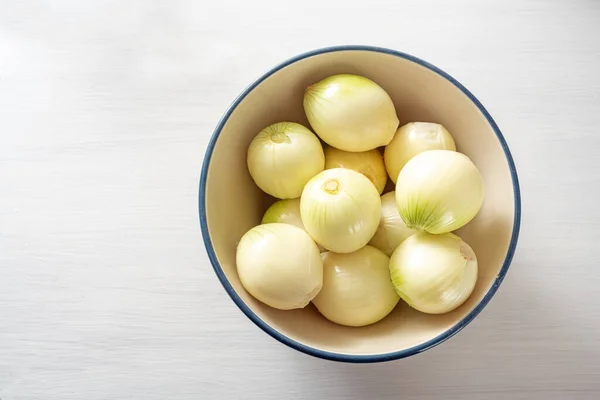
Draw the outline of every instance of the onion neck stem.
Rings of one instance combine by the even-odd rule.
[[[276,132],[277,133],[272,133],[270,136],[270,140],[275,143],[290,143],[290,140],[288,136],[284,133]]]
[[[339,183],[336,179],[332,179],[327,181],[323,184],[323,187],[324,191],[330,194],[337,194],[339,191]]]

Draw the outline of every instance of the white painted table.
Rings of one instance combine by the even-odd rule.
[[[600,0],[547,1],[385,1],[361,2],[310,0],[288,3],[280,1],[125,1],[0,1],[0,396],[1,400],[236,399],[254,400],[487,399],[600,399],[600,27]],[[516,160],[523,191],[523,219],[519,248],[505,282],[492,302],[469,327],[445,344],[410,359],[375,365],[349,365],[323,361],[295,352],[267,336],[242,315],[218,283],[203,248],[197,215],[197,188],[201,163],[208,138],[225,108],[248,83],[275,64],[298,53],[323,46],[348,43],[387,46],[420,56],[455,76],[481,99],[503,130]]]

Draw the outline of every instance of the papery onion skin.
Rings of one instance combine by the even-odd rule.
[[[285,223],[290,224],[304,230],[305,228],[300,215],[300,198],[292,199],[279,200],[274,203],[268,208],[263,217],[261,222],[262,224],[273,223]],[[322,246],[318,245],[320,252],[325,250]]]
[[[322,253],[323,265],[323,286],[320,292],[312,301],[322,315],[331,321],[341,325],[357,327],[372,324],[379,321],[389,314],[395,307],[400,299],[391,281],[388,265],[389,259],[384,253],[371,246],[366,246],[354,252],[346,254],[330,252]]]
[[[459,237],[451,233],[439,235],[433,235],[425,233],[419,233],[409,237],[399,245],[390,259],[389,265],[392,281],[400,297],[412,307],[419,311],[430,314],[441,314],[449,312],[457,308],[465,302],[472,293],[477,281],[478,271],[477,259],[471,247]]]
[[[444,126],[436,123],[422,122],[411,122],[400,127],[396,132],[391,142],[385,147],[384,154],[385,167],[392,181],[396,183],[399,172],[408,161],[416,155],[427,150],[447,150],[456,151],[454,139]]]
[[[478,169],[466,155],[458,152],[446,150],[429,150],[415,156],[406,164],[399,174],[396,189],[396,200],[401,217],[409,228],[436,234],[451,232],[464,226],[474,218],[482,206],[484,197],[484,186],[483,179]]]
[[[356,152],[366,151],[387,145],[392,139],[399,123],[394,105],[389,95],[376,83],[362,76],[346,74],[341,74],[328,77],[308,87],[304,97],[304,108],[310,125],[321,139],[328,144],[336,148],[347,151]]]
[[[354,170],[363,174],[374,184],[380,195],[385,188],[387,181],[387,174],[381,153],[376,149],[363,152],[349,152],[337,149],[328,145],[324,150],[325,156],[325,169],[340,168],[345,168]]]
[[[400,243],[408,237],[417,232],[407,227],[400,215],[396,203],[395,192],[389,192],[380,197],[382,204],[380,222],[377,231],[368,244],[380,250],[389,257]]]
[[[305,307],[317,294],[321,290],[323,277],[322,262],[318,247],[304,230],[289,224],[274,223],[255,226],[242,236],[237,248],[236,259],[237,272],[243,286],[254,298],[276,309],[287,310]]]
[[[313,177],[324,169],[324,153],[320,142],[316,135],[300,124],[292,122],[280,122],[264,128],[252,141],[248,150],[247,163],[250,174],[259,188],[269,195],[281,199],[288,199],[300,197],[304,185]]]
[[[365,246],[373,236],[379,224],[381,205],[380,197],[373,183],[363,175],[353,170],[342,168],[334,168],[322,172],[309,181],[303,190],[300,207],[301,217],[306,230],[315,241],[327,249],[339,253],[349,253],[357,250]]]

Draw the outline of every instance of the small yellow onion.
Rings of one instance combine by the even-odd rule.
[[[305,228],[300,215],[300,198],[292,199],[279,200],[274,203],[268,208],[263,217],[261,222],[262,224],[273,223],[284,223],[293,225],[304,230]],[[325,250],[322,246],[318,245],[320,252]]]
[[[396,202],[395,196],[395,192],[389,192],[380,197],[382,205],[380,222],[377,231],[369,243],[372,246],[382,251],[389,257],[400,243],[416,232],[412,229],[408,228],[400,216]]]
[[[481,208],[484,197],[484,190],[483,179],[478,169],[466,155],[458,152],[446,150],[430,150],[419,154],[409,160],[399,174],[395,191],[397,204],[401,217],[410,229],[421,230],[434,234],[440,234],[450,232],[460,228],[472,220]]]
[[[302,229],[304,229],[300,214],[300,197],[295,199],[291,199],[279,200],[274,203],[268,208],[263,217],[261,222],[262,224],[271,223],[285,223],[293,225]]]
[[[304,107],[309,123],[321,139],[331,146],[342,150],[356,152],[371,150],[388,144],[394,135],[399,123],[394,105],[389,95],[376,83],[362,76],[342,74],[328,77],[308,87],[304,97]]]
[[[444,126],[436,123],[418,122],[411,122],[399,128],[391,142],[385,148],[384,155],[385,167],[392,181],[396,183],[398,175],[406,163],[417,154],[429,150],[450,150],[455,151],[456,147],[453,138]]]
[[[323,274],[321,257],[317,246],[305,231],[292,225],[280,223],[257,225],[242,236],[237,248],[236,261],[238,275],[243,286],[251,295],[260,301],[276,309],[287,310],[305,307],[316,295],[322,287]]]
[[[363,174],[374,184],[380,194],[383,192],[387,182],[387,174],[381,153],[376,149],[363,152],[349,152],[337,149],[333,147],[327,146],[324,151],[325,155],[325,169],[340,168],[345,168],[354,170]]]
[[[376,188],[370,180],[363,175],[353,170],[342,168],[335,168],[321,172],[307,183],[302,193],[300,207],[301,217],[306,230],[315,241],[327,249],[339,253],[349,253],[357,250],[366,245],[372,237],[377,229],[380,218],[381,200]]]
[[[309,180],[324,169],[324,153],[319,139],[307,128],[297,123],[289,122],[280,122],[264,128],[252,141],[249,147],[247,159],[248,169],[254,181],[261,190],[274,197],[282,199],[299,198],[304,186]]]
[[[374,323],[382,319],[392,311],[399,301],[399,297],[395,290],[390,278],[390,272],[388,267],[389,259],[385,254],[371,246],[366,246],[354,252],[346,254],[330,252],[322,253],[323,265],[323,286],[320,292],[312,301],[322,315],[331,321],[342,325],[358,327]]]
[[[422,312],[432,314],[442,314],[453,310],[463,304],[472,293],[476,283],[478,274],[478,268],[477,259],[471,247],[459,237],[453,234],[432,235],[425,233],[418,233],[408,238],[400,244],[391,257],[389,265],[392,281],[400,297],[412,307]]]

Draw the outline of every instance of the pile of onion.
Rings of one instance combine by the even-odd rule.
[[[242,285],[256,299],[274,308],[285,310],[305,307],[311,302],[324,317],[335,323],[348,326],[363,326],[375,323],[387,316],[401,300],[418,311],[430,314],[442,314],[460,307],[473,292],[478,276],[477,258],[472,248],[453,232],[470,222],[480,210],[484,196],[483,178],[475,165],[466,155],[456,151],[455,139],[445,127],[435,122],[413,122],[400,126],[393,100],[382,87],[366,77],[344,74],[331,76],[311,85],[306,89],[303,105],[310,127],[284,121],[267,126],[256,135],[248,148],[247,163],[250,175],[259,188],[275,199],[265,212],[261,224],[250,229],[240,240],[236,257],[237,269]]]

